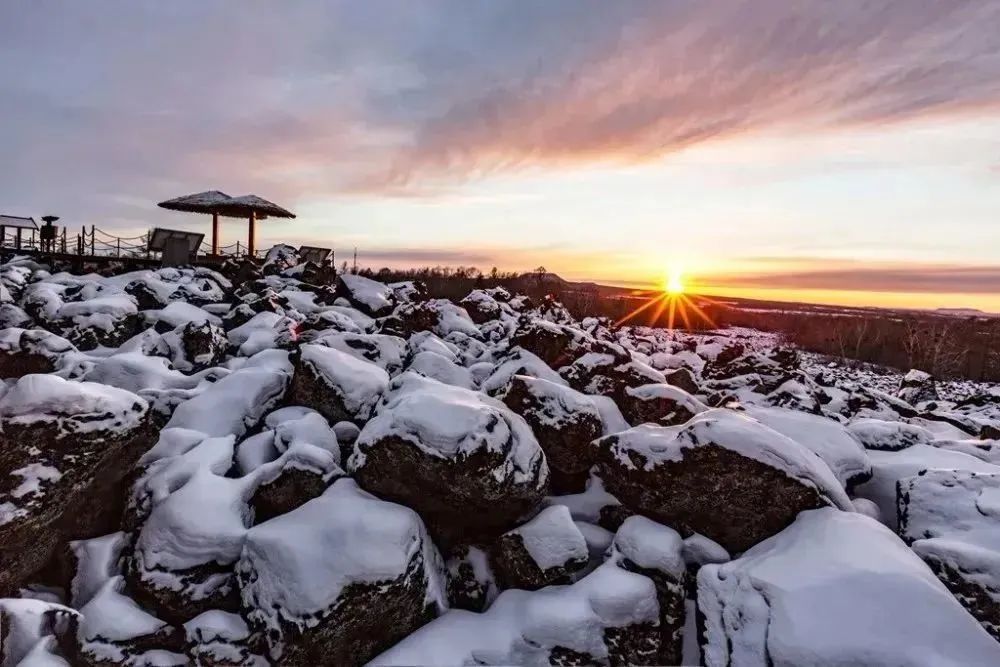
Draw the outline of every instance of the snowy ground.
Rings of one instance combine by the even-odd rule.
[[[262,264],[79,275],[21,258],[0,268],[0,665],[227,665],[706,664],[710,665],[835,664],[996,665],[1000,663],[1000,393],[996,385],[950,382],[801,353],[771,334],[740,328],[694,334],[574,319],[560,306],[493,289],[475,291],[457,303],[427,297],[419,283],[384,284],[351,274],[335,280],[279,245]]]

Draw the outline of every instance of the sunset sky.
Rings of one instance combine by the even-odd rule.
[[[367,2],[55,2],[0,3],[0,213],[27,215],[59,214],[71,228],[85,224],[131,235],[156,225],[208,231],[208,219],[159,210],[154,202],[205,189],[262,195],[298,213],[296,221],[261,223],[261,240],[333,246],[343,259],[357,246],[360,263],[373,267],[442,264],[525,270],[541,265],[567,278],[640,286],[656,285],[678,263],[695,290],[776,299],[910,307],[965,306],[1000,312],[1000,2],[906,0],[881,2],[652,0],[648,2],[371,0]],[[225,222],[223,243],[245,238],[245,224]]]

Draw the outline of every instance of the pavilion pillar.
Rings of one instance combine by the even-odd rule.
[[[217,256],[219,253],[219,217],[218,213],[212,213],[212,233],[211,252],[213,256]]]
[[[253,257],[255,252],[255,239],[256,217],[256,211],[251,211],[249,215],[248,244],[247,254],[251,257]]]

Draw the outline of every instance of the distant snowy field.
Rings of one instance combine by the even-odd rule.
[[[921,371],[897,372],[801,353],[772,334],[737,328],[695,334],[574,319],[557,301],[537,301],[496,288],[475,290],[458,302],[429,298],[418,282],[386,284],[301,263],[294,248],[276,245],[263,263],[79,275],[19,257],[0,266],[0,667],[72,665],[546,665],[591,664],[826,665],[998,665],[1000,656],[1000,391],[996,385],[937,381]]]

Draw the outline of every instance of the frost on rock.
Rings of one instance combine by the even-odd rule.
[[[867,482],[858,486],[854,491],[858,496],[869,500],[877,505],[883,522],[894,530],[897,526],[897,484],[900,480],[916,475],[925,470],[940,469],[987,473],[1000,473],[1000,466],[991,464],[964,453],[940,448],[934,446],[917,444],[898,451],[868,451],[873,471],[872,478]]]
[[[445,604],[440,558],[417,515],[408,508],[380,500],[359,489],[353,480],[343,479],[333,484],[324,494],[289,513],[250,529],[237,566],[244,613],[252,628],[265,632],[272,659],[286,665],[360,664],[399,641],[435,615]]]
[[[656,664],[659,651],[659,610],[655,586],[650,579],[607,563],[574,584],[566,586],[550,586],[537,591],[508,590],[502,593],[484,614],[452,610],[411,634],[389,650],[374,658],[370,664],[379,666],[424,665],[455,666],[473,664],[513,665],[595,665]]]
[[[334,348],[312,344],[301,345],[289,396],[294,403],[313,408],[331,422],[348,421],[363,423],[367,420],[389,383],[389,374],[376,364],[360,359]]]
[[[871,477],[871,464],[864,448],[853,432],[836,421],[819,416],[784,408],[762,407],[749,406],[745,409],[748,414],[763,424],[799,443],[815,453],[826,463],[847,490]]]
[[[802,513],[790,527],[727,564],[703,566],[698,576],[698,603],[705,620],[704,662],[710,667],[753,665],[849,664],[854,665],[901,664],[919,666],[986,666],[1000,663],[1000,646],[960,605],[920,559],[891,531],[866,516],[826,508]]]
[[[362,428],[347,466],[364,489],[417,510],[435,536],[448,541],[459,539],[466,543],[480,535],[489,540],[512,526],[515,521],[539,505],[547,490],[548,470],[544,455],[526,422],[499,402],[479,393],[444,384],[407,372],[394,380],[375,416]]]
[[[595,453],[588,443],[603,435],[603,424],[599,408],[592,398],[563,385],[548,380],[515,374],[509,381],[501,399],[509,408],[527,421],[545,454],[552,475],[551,486],[557,493],[570,493],[583,491],[591,468],[595,460]]]
[[[899,533],[974,617],[996,638],[1000,641],[1000,473],[982,473],[948,470],[932,470],[898,481]]]
[[[503,589],[514,588],[526,590],[536,590],[548,585],[570,583],[571,575],[587,565],[589,557],[586,541],[574,523],[568,508],[562,505],[551,505],[525,524],[501,535],[494,550],[493,568]]]
[[[0,595],[17,589],[28,577],[45,565],[58,545],[69,539],[91,537],[113,531],[125,499],[124,478],[152,440],[148,403],[132,393],[95,383],[67,381],[53,375],[28,375],[19,379],[0,399],[0,563]]]
[[[599,468],[607,488],[628,508],[686,533],[702,533],[731,551],[740,552],[785,528],[800,511],[829,505],[850,511],[851,504],[844,490],[824,461],[804,446],[753,419],[730,410],[716,409],[702,413],[683,426],[664,427],[645,424],[595,442]]]
[[[684,544],[679,534],[672,529],[640,516],[632,516],[625,520],[615,535],[611,547],[610,560],[623,569],[643,575],[651,579],[656,587],[659,610],[660,648],[655,663],[666,665],[680,664],[682,660],[682,633],[685,623],[685,597],[687,570],[683,554]]]

